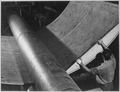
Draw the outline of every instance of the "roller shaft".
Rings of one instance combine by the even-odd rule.
[[[39,38],[30,28],[24,21],[21,17],[15,14],[9,18],[9,24],[12,32],[20,48],[23,53],[23,54],[26,59],[25,63],[26,63],[29,70],[30,75],[32,78],[34,82],[37,89],[37,90],[50,91],[67,91],[72,90],[77,91],[75,90],[80,90],[80,89],[75,83],[70,76],[66,73],[64,69],[61,68],[61,67],[55,58],[42,42],[41,42]]]

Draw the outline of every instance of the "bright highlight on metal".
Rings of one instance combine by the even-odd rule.
[[[37,90],[40,91],[68,91],[72,90],[76,91],[81,89],[75,84],[75,83],[72,79],[66,72],[62,67],[61,69],[61,67],[57,61],[51,53],[46,47],[40,40],[38,36],[33,32],[31,31],[30,27],[26,25],[26,24],[20,16],[16,15],[12,15],[9,19],[9,24],[13,34],[16,39],[17,42],[26,59],[25,63],[26,63],[29,70],[30,77],[31,75]]]

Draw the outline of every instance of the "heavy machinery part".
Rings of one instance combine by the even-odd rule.
[[[30,75],[32,78],[34,82],[37,89],[37,90],[50,91],[61,91],[76,90],[80,90],[80,89],[75,83],[72,79],[65,71],[56,60],[49,50],[46,47],[40,40],[38,36],[33,32],[31,30],[29,26],[27,25],[26,24],[21,17],[15,14],[14,14],[10,16],[9,20],[9,24],[12,32],[14,36],[15,37],[18,44],[24,55],[27,60],[26,61],[27,66],[29,70]]]

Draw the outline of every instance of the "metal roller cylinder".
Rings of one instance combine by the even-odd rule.
[[[74,91],[81,90],[75,83],[72,79],[66,72],[65,70],[61,68],[61,67],[55,58],[42,42],[41,42],[39,38],[30,28],[23,20],[20,16],[14,14],[9,17],[9,24],[12,32],[20,48],[23,53],[23,54],[27,60],[25,61],[29,70],[31,76],[34,82],[37,89],[37,90],[42,91],[70,91],[70,90]]]

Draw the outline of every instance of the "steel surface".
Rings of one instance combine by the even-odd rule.
[[[44,30],[39,34],[43,35],[41,39],[47,47],[53,54],[59,62],[63,67],[63,68],[67,70],[74,62],[77,58],[82,56],[84,54],[100,39],[105,35],[113,28],[119,23],[119,7],[118,5],[107,2],[97,1],[71,1],[65,9],[58,18],[53,21],[52,23],[47,26],[47,31]]]
[[[37,89],[37,90],[52,91],[59,91],[76,90],[80,90],[80,89],[75,83],[72,79],[65,71],[56,60],[52,54],[50,53],[46,47],[40,40],[37,36],[37,35],[32,32],[31,30],[26,24],[23,20],[22,18],[21,18],[17,15],[12,15],[9,19],[9,24],[13,34],[16,39],[16,40],[24,55],[27,60],[26,63],[29,70],[30,75],[31,75]]]

